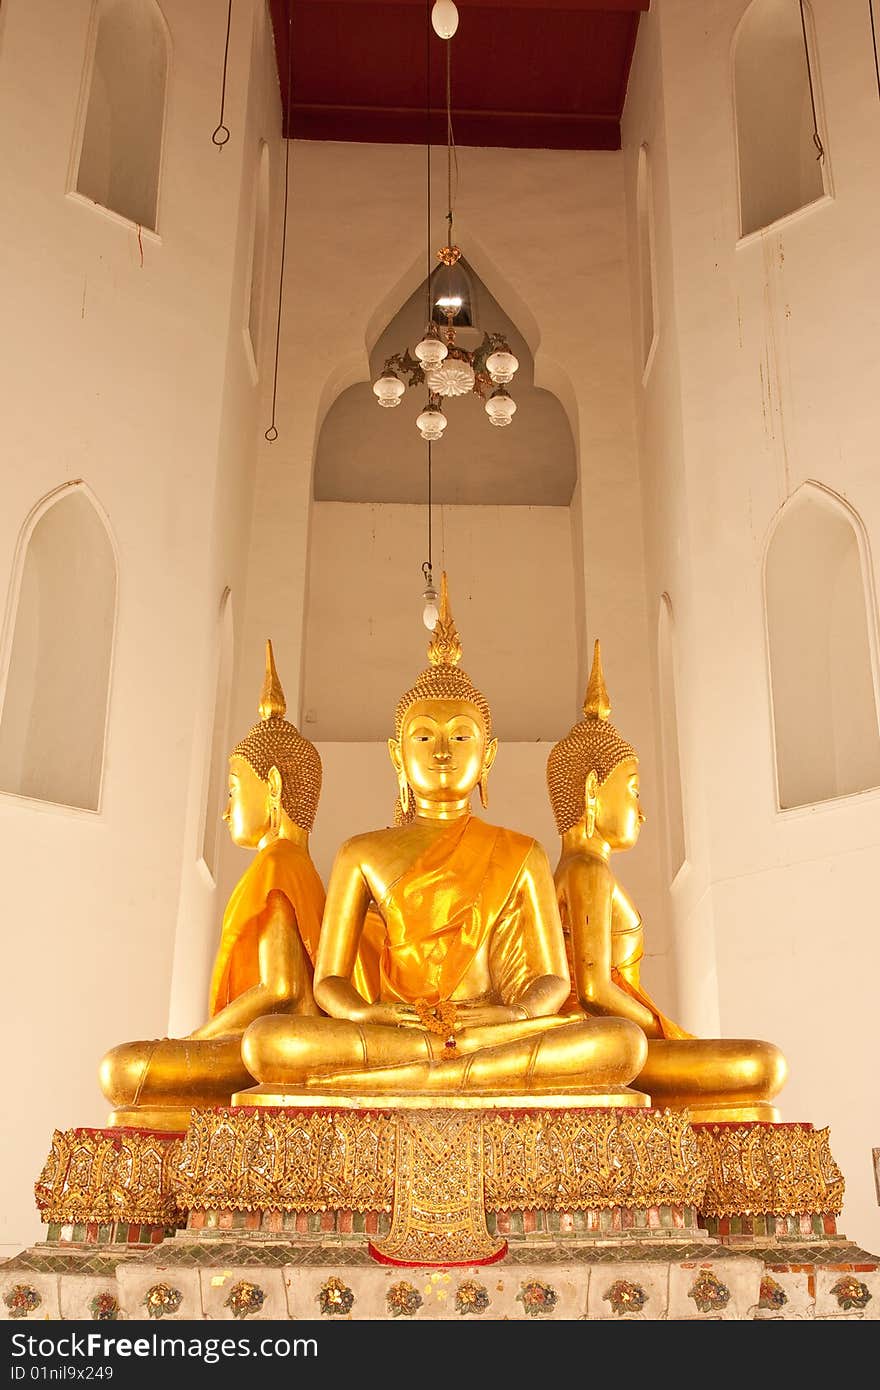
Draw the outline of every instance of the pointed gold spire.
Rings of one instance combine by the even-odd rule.
[[[594,652],[593,663],[583,708],[585,716],[597,718],[604,721],[609,718],[611,711],[611,704],[606,686],[602,667],[600,643],[598,637],[594,644]]]
[[[266,669],[258,709],[261,720],[265,721],[274,717],[283,718],[286,712],[286,701],[284,693],[275,665],[271,639],[266,640]]]
[[[441,583],[439,617],[433,631],[428,647],[428,659],[433,666],[457,666],[462,656],[461,641],[449,606],[447,576],[444,569],[441,576]]]

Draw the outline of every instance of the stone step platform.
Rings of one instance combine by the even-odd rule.
[[[376,1263],[366,1248],[337,1237],[222,1239],[222,1233],[195,1241],[191,1232],[181,1232],[154,1248],[75,1246],[60,1243],[36,1245],[0,1266],[0,1318],[26,1321],[51,1319],[169,1321],[195,1319],[243,1321],[274,1319],[459,1320],[859,1320],[880,1318],[880,1261],[845,1239],[788,1241],[732,1247],[710,1237],[680,1240],[673,1234],[645,1239],[511,1239],[503,1260],[487,1265],[406,1268]]]

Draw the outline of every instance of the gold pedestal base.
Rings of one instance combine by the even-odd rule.
[[[446,1093],[425,1092],[403,1096],[374,1092],[332,1092],[288,1090],[269,1083],[235,1093],[231,1101],[232,1107],[261,1107],[304,1110],[320,1109],[406,1112],[436,1110],[493,1112],[500,1111],[577,1110],[586,1108],[611,1109],[650,1109],[651,1101],[647,1094],[628,1088],[583,1088],[570,1092],[511,1094],[469,1092],[451,1097]]]
[[[109,1129],[123,1128],[143,1131],[182,1135],[188,1128],[193,1111],[193,1105],[182,1107],[154,1106],[129,1108],[116,1110],[108,1115],[107,1125]]]

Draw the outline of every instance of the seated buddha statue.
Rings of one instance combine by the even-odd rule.
[[[405,1104],[414,1094],[449,1098],[516,1093],[581,1095],[587,1104],[648,1104],[627,1086],[644,1064],[647,1040],[635,1022],[621,1018],[561,1018],[557,1012],[569,994],[570,982],[551,869],[545,851],[529,836],[490,824],[470,813],[470,795],[478,785],[485,808],[488,775],[497,751],[488,701],[460,666],[461,648],[442,576],[440,615],[428,648],[429,664],[398,702],[390,754],[400,787],[398,824],[354,836],[339,848],[330,878],[314,976],[315,999],[329,1017],[264,1016],[249,1025],[242,1040],[242,1057],[261,1086],[234,1098],[237,1104],[282,1104],[291,1093],[377,1095]]]
[[[228,1104],[234,1091],[253,1082],[241,1059],[241,1037],[247,1025],[263,1014],[312,1015],[318,1012],[313,993],[313,967],[324,902],[324,888],[309,854],[309,838],[320,794],[322,769],[318,751],[285,717],[286,702],[275,667],[271,642],[267,642],[265,678],[259,705],[260,719],[229,757],[228,803],[223,815],[234,843],[257,852],[227,902],[211,978],[207,1021],[185,1037],[122,1043],[104,1055],[98,1075],[103,1093],[113,1107],[108,1124],[165,1130],[185,1130],[192,1108]]]
[[[611,853],[634,847],[645,819],[639,801],[639,762],[636,752],[609,721],[611,709],[602,669],[600,645],[597,639],[582,719],[552,749],[546,766],[549,795],[562,843],[555,879],[572,982],[572,993],[562,1008],[563,1013],[628,1019],[640,1025],[648,1039],[647,1061],[634,1082],[659,1108],[688,1109],[694,1121],[773,1121],[779,1118],[772,1102],[785,1082],[788,1067],[780,1050],[768,1041],[734,1039],[703,1039],[694,1037],[662,1012],[640,983],[640,964],[645,949],[643,920],[611,867]]]

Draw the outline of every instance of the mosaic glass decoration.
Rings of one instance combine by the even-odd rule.
[[[694,1300],[699,1311],[705,1313],[723,1310],[730,1300],[731,1296],[730,1290],[717,1277],[712,1271],[705,1270],[700,1273],[689,1291],[688,1296]]]
[[[143,1301],[149,1317],[158,1319],[175,1313],[180,1308],[183,1298],[182,1292],[178,1289],[164,1283],[159,1283],[150,1287]]]
[[[340,1316],[347,1315],[352,1309],[355,1299],[352,1290],[336,1276],[331,1276],[323,1285],[316,1296],[322,1315],[333,1316]]]
[[[648,1295],[642,1286],[626,1280],[617,1280],[606,1292],[603,1296],[603,1300],[609,1301],[614,1312],[618,1315],[640,1312],[648,1300]]]
[[[455,1294],[455,1303],[458,1313],[464,1315],[473,1313],[481,1314],[489,1307],[490,1301],[489,1295],[485,1286],[473,1280],[468,1280],[460,1284]]]
[[[530,1316],[534,1317],[544,1315],[551,1312],[558,1302],[558,1295],[553,1287],[535,1279],[523,1283],[516,1300],[522,1302],[525,1312]]]
[[[261,1310],[265,1301],[265,1293],[260,1286],[241,1279],[232,1286],[223,1306],[229,1308],[236,1319],[245,1318]]]
[[[39,1307],[42,1301],[41,1295],[31,1286],[23,1284],[15,1284],[4,1296],[4,1303],[8,1310],[10,1318],[14,1319],[25,1318]]]
[[[845,1311],[862,1310],[866,1307],[872,1296],[866,1285],[850,1274],[838,1280],[830,1291],[836,1298],[841,1309]]]
[[[391,1286],[387,1292],[386,1299],[388,1309],[392,1316],[397,1317],[401,1316],[412,1317],[423,1304],[423,1298],[417,1289],[410,1283],[403,1281]]]

